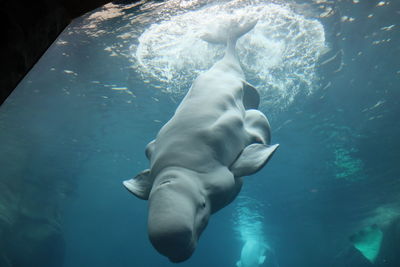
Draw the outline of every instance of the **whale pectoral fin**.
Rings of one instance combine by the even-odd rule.
[[[153,182],[150,176],[150,171],[151,170],[147,169],[137,175],[135,178],[128,180],[123,181],[123,185],[133,194],[139,198],[145,200],[147,200],[149,196],[153,183]]]
[[[152,159],[151,158],[151,156],[154,150],[155,144],[155,140],[152,140],[152,141],[148,143],[145,150],[145,154],[148,160]]]
[[[263,264],[265,262],[266,258],[266,256],[260,256],[258,262],[259,265]]]
[[[231,165],[230,169],[236,178],[237,177],[247,176],[257,172],[265,165],[272,156],[280,144],[270,145],[260,144],[252,144],[246,147],[241,153],[235,162]]]
[[[260,101],[260,96],[258,90],[253,86],[247,82],[245,81],[243,81],[243,89],[244,93],[243,98],[243,104],[246,110],[247,109],[256,109],[259,107]]]
[[[236,264],[237,267],[242,267],[241,261],[237,261]]]

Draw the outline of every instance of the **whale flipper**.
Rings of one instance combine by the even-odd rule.
[[[128,180],[123,181],[123,185],[132,193],[139,198],[144,200],[148,200],[151,189],[153,184],[153,180],[151,178],[149,169],[146,169],[137,175],[135,178]]]
[[[231,172],[233,173],[235,177],[239,177],[251,175],[261,169],[268,161],[272,156],[276,150],[278,148],[279,144],[272,145],[268,145],[256,143],[252,144],[244,148],[244,149],[234,163],[230,167]]]
[[[247,82],[245,81],[243,81],[243,88],[244,92],[243,99],[243,104],[246,110],[249,109],[257,109],[259,106],[260,100],[260,96],[258,90],[253,86]]]

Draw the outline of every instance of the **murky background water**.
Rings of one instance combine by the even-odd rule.
[[[239,199],[213,216],[202,236],[195,254],[180,266],[235,266],[245,242],[257,236],[269,248],[263,266],[399,266],[400,244],[400,169],[398,165],[400,126],[398,121],[400,92],[400,41],[399,35],[400,7],[397,1],[247,1],[176,1],[149,1],[139,4],[119,3],[109,4],[74,21],[60,36],[0,108],[0,266],[173,266],[150,246],[146,231],[147,205],[124,190],[121,182],[149,166],[144,154],[145,146],[172,115],[194,78],[222,56],[224,46],[210,45],[198,38],[206,28],[229,17],[242,16],[257,17],[259,21],[255,29],[239,40],[238,51],[247,79],[262,92],[261,110],[269,117],[273,132],[273,143],[280,143],[281,147],[267,166],[257,174],[247,178]],[[370,235],[370,247],[380,240],[376,257],[373,261],[360,252],[360,236]]]

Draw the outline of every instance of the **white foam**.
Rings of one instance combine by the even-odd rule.
[[[258,87],[262,94],[262,106],[275,109],[286,108],[295,98],[300,93],[311,94],[316,86],[316,63],[320,55],[326,50],[324,30],[322,25],[319,21],[307,18],[292,11],[289,6],[267,3],[260,1],[237,0],[207,5],[200,9],[172,16],[168,19],[152,25],[139,37],[139,44],[131,47],[131,51],[136,67],[145,79],[156,79],[163,83],[162,89],[169,93],[182,95],[186,92],[198,74],[210,68],[223,55],[224,47],[220,45],[209,44],[199,38],[207,29],[230,17],[241,17],[245,16],[258,18],[258,22],[255,28],[239,40],[237,48],[247,79]]]

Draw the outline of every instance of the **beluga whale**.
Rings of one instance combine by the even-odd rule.
[[[266,259],[266,255],[269,248],[265,243],[260,240],[254,239],[250,239],[245,242],[241,251],[241,256],[239,261],[237,261],[236,266],[239,267],[256,267],[260,266],[264,263]]]
[[[256,20],[230,19],[223,31],[219,30],[202,35],[202,39],[211,43],[225,43],[226,47],[224,56],[209,69],[197,77],[170,120],[161,128],[155,139],[146,146],[145,154],[150,163],[149,169],[144,170],[132,179],[123,182],[124,186],[137,197],[148,201],[148,236],[155,249],[174,263],[187,260],[194,252],[201,234],[206,227],[211,215],[232,202],[238,194],[243,184],[243,177],[256,173],[265,165],[277,149],[278,144],[271,145],[270,125],[265,115],[258,110],[260,99],[258,91],[246,81],[236,51],[236,43],[239,38],[253,29],[257,22]]]

